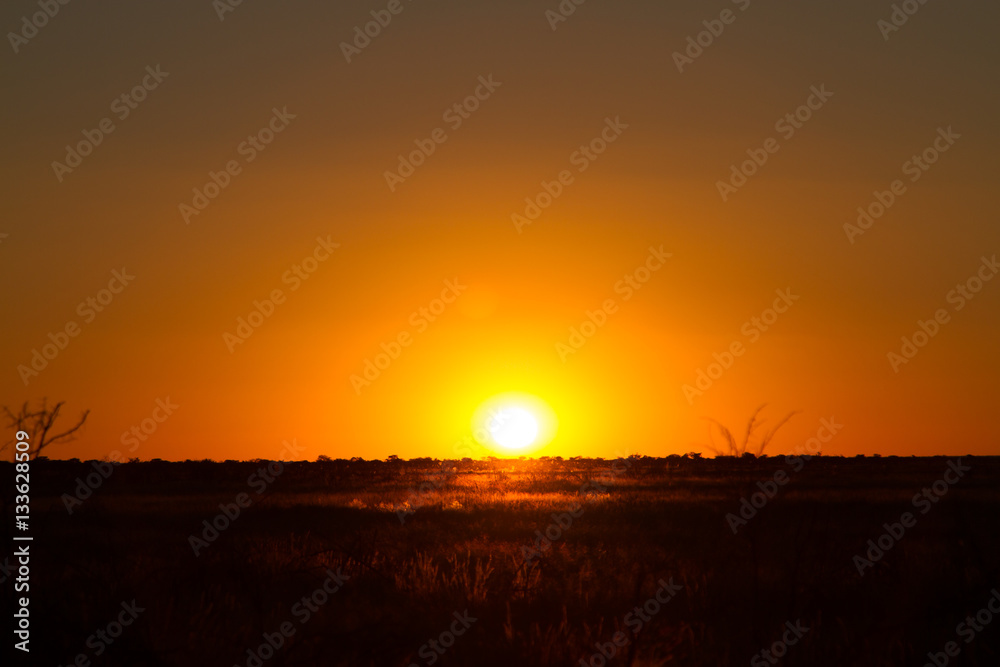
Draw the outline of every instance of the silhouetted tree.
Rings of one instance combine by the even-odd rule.
[[[797,412],[791,412],[778,422],[773,428],[762,435],[759,442],[756,446],[751,444],[751,439],[758,426],[764,422],[758,417],[766,405],[761,405],[752,414],[747,426],[742,442],[737,441],[729,429],[714,419],[706,418],[710,423],[709,432],[710,443],[706,446],[718,457],[730,456],[735,457],[745,457],[748,453],[755,457],[760,457],[777,432]],[[724,448],[716,447],[712,438],[712,424],[716,427],[723,439]]]
[[[61,401],[57,403],[50,409],[47,404],[47,399],[42,399],[41,406],[36,410],[31,409],[30,404],[26,401],[16,413],[4,405],[3,410],[8,420],[8,425],[16,431],[24,431],[30,435],[28,441],[30,445],[29,454],[33,460],[47,447],[58,442],[64,442],[74,439],[78,430],[83,426],[91,410],[84,411],[76,425],[57,435],[53,433],[53,428],[60,415],[65,402]],[[4,450],[17,440],[9,440],[0,450]]]

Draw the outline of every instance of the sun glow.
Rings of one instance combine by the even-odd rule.
[[[534,396],[517,392],[510,392],[494,396],[483,403],[477,410],[473,418],[473,431],[476,439],[483,445],[506,452],[517,452],[522,454],[536,450],[551,441],[556,431],[557,421],[552,410],[544,401]]]
[[[534,417],[528,411],[518,407],[499,409],[495,419],[489,426],[490,432],[495,442],[508,449],[521,449],[533,443],[538,434],[538,424]]]

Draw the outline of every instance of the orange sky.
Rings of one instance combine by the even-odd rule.
[[[552,29],[545,12],[558,3],[405,2],[349,63],[341,45],[388,3],[244,3],[219,18],[209,2],[178,5],[70,4],[1,59],[11,103],[4,105],[5,146],[0,162],[5,208],[0,240],[3,299],[0,405],[47,398],[93,411],[81,439],[49,451],[50,456],[96,458],[127,449],[128,429],[156,426],[127,456],[177,459],[274,457],[294,437],[305,457],[454,457],[478,406],[495,394],[518,390],[544,399],[559,420],[555,438],[535,455],[665,455],[705,449],[707,416],[741,429],[755,406],[766,402],[771,420],[800,409],[770,451],[791,451],[833,417],[844,426],[822,451],[831,454],[998,454],[999,288],[991,261],[1000,251],[996,204],[1000,47],[993,35],[1000,8],[983,2],[928,3],[885,39],[877,23],[891,15],[891,2],[782,7],[756,2],[586,3]],[[888,358],[940,309],[936,332],[905,365]],[[403,335],[397,356],[367,384],[351,379]],[[18,1],[0,11],[6,31],[19,31],[37,5]],[[258,301],[269,314],[244,342],[232,341]],[[571,354],[571,331],[589,318],[605,322]],[[687,37],[723,30],[686,63]],[[860,206],[875,211],[894,200],[866,229],[853,229]],[[66,151],[87,136],[101,139],[78,163]],[[742,351],[726,370],[709,366],[734,347]],[[34,364],[51,337],[66,346]],[[423,146],[412,174],[399,160]],[[699,370],[718,377],[696,395]],[[744,183],[731,172],[756,156]],[[927,150],[933,165],[912,162]],[[156,401],[177,405],[168,417]]]

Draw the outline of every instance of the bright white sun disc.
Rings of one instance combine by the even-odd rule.
[[[539,429],[537,421],[533,415],[525,409],[516,407],[509,407],[498,410],[490,421],[489,429],[494,441],[501,446],[512,449],[520,449],[533,443],[537,438]]]

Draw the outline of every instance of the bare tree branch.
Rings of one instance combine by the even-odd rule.
[[[8,425],[17,431],[24,431],[28,433],[31,446],[29,452],[32,459],[37,458],[46,447],[60,441],[72,440],[87,420],[90,410],[84,411],[76,424],[58,435],[49,435],[60,415],[65,402],[60,401],[49,410],[47,400],[43,398],[39,409],[32,411],[29,402],[25,402],[17,413],[12,412],[7,406],[3,406],[3,411],[8,420]],[[15,441],[11,440],[4,444],[0,451],[4,450]]]
[[[759,418],[760,414],[767,405],[763,404],[754,411],[748,423],[742,442],[738,443],[736,439],[728,428],[717,420],[710,418],[705,418],[709,423],[709,443],[706,447],[717,456],[725,456],[742,457],[748,452],[757,457],[761,456],[779,429],[795,415],[797,411],[789,413],[772,428],[764,433],[759,442],[754,448],[751,444],[751,439],[758,428],[763,425],[764,420]],[[723,439],[723,447],[716,447],[713,436],[713,425],[717,428]]]

